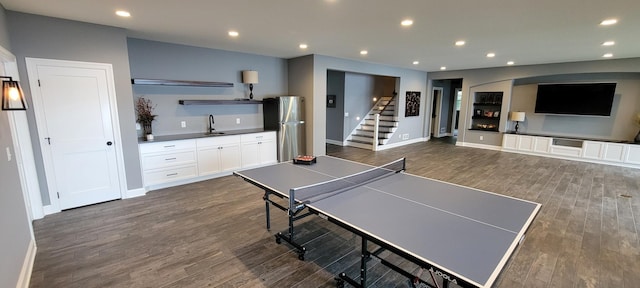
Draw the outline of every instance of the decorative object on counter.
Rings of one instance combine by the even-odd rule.
[[[296,164],[311,165],[317,162],[317,160],[315,156],[303,155],[299,155],[293,159],[293,163]]]
[[[258,84],[259,82],[258,75],[258,71],[250,70],[243,70],[242,73],[243,83],[245,84],[249,84],[250,93],[249,98],[250,100],[253,99],[253,84]]]
[[[510,120],[516,122],[515,129],[515,133],[518,134],[519,125],[519,121],[520,122],[525,120],[525,112],[511,112],[511,115]]]
[[[27,105],[25,101],[24,95],[19,85],[18,81],[13,81],[12,77],[6,76],[0,76],[0,78],[9,80],[2,80],[2,110],[27,110]]]
[[[638,132],[634,139],[634,143],[640,143],[640,131],[638,131]],[[640,113],[637,113],[636,116],[636,125],[637,123],[640,127]]]
[[[153,115],[153,109],[155,108],[152,104],[151,100],[140,97],[136,103],[137,122],[141,124],[143,128],[143,135],[149,140],[153,140],[152,129],[152,122],[157,115]]]

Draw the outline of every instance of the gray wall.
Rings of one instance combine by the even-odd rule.
[[[326,108],[326,139],[342,142],[344,141],[344,115],[345,107],[344,109],[345,100],[344,102],[345,90],[345,73],[340,71],[331,71],[327,71],[327,95],[336,95],[336,108]]]
[[[621,73],[631,72],[635,73],[640,72],[640,58],[632,58],[579,62],[521,66],[465,70],[429,72],[428,80],[463,78],[462,90],[463,94],[458,141],[482,145],[501,146],[502,134],[498,133],[473,131],[467,131],[470,121],[470,97],[473,88],[479,91],[483,89],[490,89],[493,83],[508,83],[512,82],[522,84],[522,79],[537,79],[543,82],[558,81],[565,81],[569,79],[580,79],[587,81],[593,74],[597,78],[607,78],[617,81]],[[564,118],[558,118],[558,116],[540,116],[544,119],[531,119],[536,123],[543,121],[553,124],[554,128],[538,126],[544,134],[567,135],[577,137],[612,139],[618,140],[619,136],[630,141],[637,132],[637,127],[630,124],[624,125],[612,125],[599,123],[590,131],[574,131],[575,119],[568,116]],[[510,129],[511,123],[507,123],[508,112],[513,110],[517,107],[511,107],[512,89],[515,94],[514,103],[518,103],[525,94],[531,96],[526,87],[511,87],[511,85],[498,85],[500,89],[505,90],[501,120],[500,131],[506,131]],[[629,84],[635,80],[624,80],[625,89],[624,95],[618,90],[618,99],[637,98],[640,92],[634,88],[638,84]],[[624,107],[613,116],[614,122],[619,119],[631,119],[640,109],[636,100],[635,106],[630,104],[633,109]],[[612,127],[621,131],[613,133],[604,131],[602,127]],[[533,130],[532,124],[525,123]],[[600,119],[605,122],[610,120]],[[482,135],[484,140],[479,140]]]
[[[316,155],[326,155],[326,106],[327,84],[327,71],[332,70],[392,77],[399,77],[398,105],[399,109],[404,109],[406,91],[420,91],[422,96],[420,105],[421,111],[419,117],[404,117],[404,111],[399,112],[400,125],[395,135],[409,134],[409,140],[424,137],[425,126],[428,122],[425,117],[427,113],[425,103],[427,103],[426,86],[427,72],[400,68],[378,64],[355,61],[320,55],[309,55],[289,60],[289,92],[307,97],[307,110],[312,112],[307,114],[307,152]],[[395,137],[388,142],[390,143],[401,142],[399,138]]]
[[[325,134],[327,129],[324,124],[320,126],[316,127],[315,122],[318,117],[318,113],[326,114],[325,109],[319,110],[315,110],[318,105],[326,105],[326,95],[324,102],[316,104],[314,93],[314,87],[317,85],[314,77],[315,65],[313,55],[308,55],[287,60],[288,70],[288,86],[289,94],[305,97],[305,109],[306,117],[305,121],[306,145],[306,150],[305,154],[314,155],[325,155],[314,152],[314,140],[319,140],[314,138],[314,132],[318,129],[322,129]],[[322,147],[325,147],[325,137],[322,140]],[[326,69],[324,72],[326,78]],[[326,86],[326,82],[322,84]]]
[[[374,92],[375,88],[376,78],[375,76],[357,73],[345,73],[345,100],[344,109],[345,113],[349,113],[349,117],[344,117],[343,139],[347,138],[354,129],[358,126],[362,119],[366,118],[374,103],[372,100],[375,94]]]
[[[526,120],[520,124],[520,130],[526,133],[592,138],[597,139],[632,140],[637,132],[634,125],[634,117],[636,113],[640,113],[640,73],[606,73],[604,74],[589,74],[567,75],[553,79],[547,79],[546,77],[522,79],[514,84],[511,100],[511,111],[522,111],[526,113]],[[583,81],[590,82],[617,82],[611,117],[570,116],[535,114],[534,110],[537,91],[537,83],[569,82],[578,83]],[[512,130],[514,126],[512,122],[508,130]]]
[[[158,135],[204,132],[207,127],[208,115],[213,114],[215,118],[214,128],[219,131],[263,127],[262,105],[178,105],[178,99],[192,99],[231,100],[241,98],[248,99],[249,92],[248,85],[242,83],[241,70],[255,70],[259,72],[259,83],[254,85],[254,99],[259,100],[264,98],[284,95],[288,95],[286,60],[279,58],[174,44],[129,38],[128,42],[129,60],[132,78],[140,78],[229,82],[234,84],[234,88],[172,87],[133,85],[134,98],[143,97],[150,99],[157,106],[153,113],[159,115],[153,123],[153,134]],[[187,127],[181,128],[180,121],[186,121]],[[240,124],[236,124],[236,119],[240,119]]]
[[[0,111],[0,146],[3,154],[0,158],[0,182],[2,186],[0,197],[0,231],[2,231],[2,237],[0,237],[0,260],[0,287],[16,287],[17,282],[22,268],[32,236],[19,177],[18,167],[15,158],[16,152],[13,148],[13,140],[8,120],[9,114],[15,112]],[[5,9],[0,5],[0,46],[5,49],[10,51],[6,21]],[[6,161],[5,147],[9,149],[13,157],[11,161]],[[6,76],[3,67],[0,67],[0,75]]]
[[[8,24],[6,17],[6,11],[0,2],[0,46],[1,46],[8,50],[10,46],[9,32],[7,22]]]
[[[132,90],[130,82],[129,61],[127,54],[126,31],[122,29],[73,21],[8,11],[8,19],[12,48],[17,58],[21,81],[27,83],[28,79],[25,64],[25,57],[106,63],[113,65],[117,102],[127,181],[128,190],[142,188],[142,180],[135,127]],[[35,126],[35,118],[32,108],[27,113],[31,132],[37,171],[41,187],[43,204],[48,205],[50,201],[46,183],[40,150],[40,139]],[[29,85],[24,85],[24,91],[28,104],[32,107],[31,95]]]

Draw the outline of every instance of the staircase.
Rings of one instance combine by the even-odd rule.
[[[379,121],[377,129],[378,133],[378,141],[377,145],[384,145],[389,141],[398,127],[398,123],[396,113],[396,96],[382,96],[377,102],[362,121],[356,129],[352,131],[351,135],[347,139],[347,146],[363,148],[367,149],[378,150],[373,146],[375,131],[376,131],[375,120],[376,116],[379,115]]]

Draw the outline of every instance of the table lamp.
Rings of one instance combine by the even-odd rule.
[[[520,122],[525,120],[525,112],[511,112],[511,115],[510,120],[516,122],[515,129],[515,133],[518,134],[519,125],[519,121]]]
[[[246,70],[242,72],[243,79],[242,79],[244,84],[249,84],[250,93],[249,100],[253,99],[253,84],[257,84],[259,83],[258,76],[258,71],[250,70]]]

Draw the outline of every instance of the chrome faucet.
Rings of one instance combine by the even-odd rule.
[[[210,135],[215,129],[214,130],[213,126],[215,122],[214,119],[214,117],[211,113],[209,116],[209,131]]]

